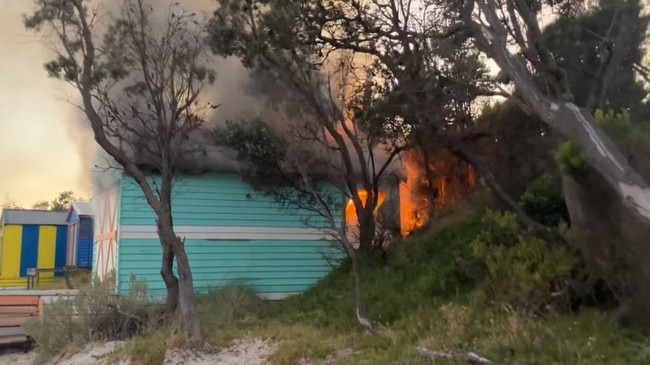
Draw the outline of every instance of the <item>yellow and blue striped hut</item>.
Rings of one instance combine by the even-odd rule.
[[[3,209],[0,219],[0,287],[26,286],[26,274],[28,268],[56,268],[65,266],[67,238],[67,212],[39,210]],[[56,276],[52,273],[42,273],[39,281],[44,284],[53,281]]]

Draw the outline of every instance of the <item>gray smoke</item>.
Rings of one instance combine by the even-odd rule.
[[[309,108],[301,95],[278,83],[274,78],[259,72],[253,72],[246,83],[246,92],[265,101],[263,117],[259,117],[276,133],[284,136],[289,140],[290,149],[288,156],[303,156],[303,166],[308,166],[313,174],[320,176],[328,176],[334,180],[346,179],[342,175],[345,169],[342,155],[329,135],[325,133],[322,124]],[[358,131],[358,137],[364,150],[366,166],[362,166],[351,140],[346,138],[346,146],[351,155],[350,162],[358,179],[364,169],[372,174],[372,162],[376,170],[380,169],[389,159],[388,146],[380,144],[374,146],[371,157],[366,145],[362,133]],[[332,99],[336,100],[340,96],[328,94],[334,89],[338,89],[336,84],[329,88],[327,79],[323,74],[313,77],[311,87],[314,97],[318,98],[320,106],[332,119],[340,113],[341,105],[332,105]],[[394,158],[388,166],[383,176],[386,183],[391,184],[404,178],[405,174],[399,159]],[[329,141],[327,145],[323,143]]]
[[[208,55],[208,66],[216,72],[217,79],[215,83],[204,87],[198,101],[202,104],[220,105],[217,109],[207,111],[204,117],[206,122],[200,129],[193,132],[178,147],[178,157],[175,163],[179,172],[187,173],[222,172],[237,172],[240,168],[235,151],[222,146],[216,146],[212,133],[215,127],[221,125],[227,120],[246,119],[261,112],[264,101],[258,96],[248,95],[245,89],[249,74],[236,57],[226,58]],[[93,142],[96,151],[94,159],[89,159],[92,190],[96,193],[117,182],[117,178],[120,166]],[[113,142],[120,145],[143,170],[152,172],[156,171],[159,165],[157,157],[141,148],[144,141],[129,140],[129,143],[120,143],[117,139]],[[96,28],[96,42],[98,42],[114,16],[119,16],[123,1],[96,1],[91,5],[102,14]],[[208,20],[217,4],[212,0],[186,0],[179,3],[182,9],[190,13],[196,13],[196,19],[199,23]],[[164,29],[171,2],[165,1],[150,1],[154,5],[151,18],[153,30]],[[80,124],[81,129],[89,129],[84,115]],[[131,80],[126,80],[121,85],[125,85]],[[119,84],[115,91],[122,90]],[[113,95],[118,99],[123,95]]]
[[[225,147],[216,145],[212,132],[215,127],[224,125],[226,120],[246,120],[260,118],[277,133],[287,136],[310,120],[308,112],[302,108],[299,101],[291,97],[292,93],[284,89],[270,78],[258,73],[252,74],[234,57],[226,58],[210,55],[210,65],[216,72],[217,78],[215,83],[204,88],[199,101],[203,103],[220,104],[219,108],[210,111],[206,116],[206,122],[201,129],[194,132],[178,146],[178,159],[174,162],[179,172],[193,174],[212,172],[240,172],[241,166],[237,159],[237,152]],[[321,169],[325,174],[340,174],[343,169],[340,154],[317,144],[298,140],[291,153],[296,154],[311,154],[315,161],[327,162],[311,168]],[[93,192],[96,193],[116,183],[119,175],[119,165],[98,147],[93,162],[91,177]],[[146,171],[156,172],[159,166],[158,157],[143,148],[147,141],[121,145],[138,165]],[[214,0],[186,0],[179,3],[184,10],[197,13],[199,18],[207,21],[216,7]],[[100,4],[104,16],[96,29],[98,35],[102,34],[110,21],[108,14],[118,15],[123,1],[105,1],[101,3],[97,0],[94,5]],[[152,15],[154,29],[163,29],[169,3],[165,1],[153,1],[154,7]],[[373,152],[377,166],[383,164],[388,157],[382,147],[377,147]],[[387,175],[402,177],[401,168],[397,158],[387,171]],[[357,158],[353,159],[354,168],[358,173],[369,166],[360,166]],[[84,128],[88,128],[84,119]]]

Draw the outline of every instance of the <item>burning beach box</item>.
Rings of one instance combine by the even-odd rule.
[[[323,216],[313,210],[303,207],[286,208],[275,196],[263,193],[242,176],[236,154],[230,155],[219,147],[211,146],[202,158],[188,157],[188,161],[180,161],[177,166],[184,166],[175,177],[172,192],[172,213],[175,232],[184,243],[193,275],[195,289],[200,292],[232,283],[249,287],[263,297],[277,299],[303,292],[327,275],[333,268],[334,258],[340,258],[343,252],[332,243],[331,226]],[[93,204],[94,218],[94,247],[92,271],[97,278],[114,280],[115,292],[128,295],[132,278],[146,285],[148,296],[165,297],[166,288],[160,274],[162,249],[157,232],[156,215],[146,201],[142,190],[133,179],[119,170],[109,169],[95,175]],[[393,238],[405,233],[402,226],[413,222],[399,222],[408,218],[402,211],[410,207],[405,200],[408,190],[404,185],[404,179],[396,176],[385,180],[380,188],[376,213],[383,218],[382,225]],[[356,224],[356,215],[351,202],[332,185],[332,209],[335,213],[337,224],[344,216],[349,232],[353,232]],[[146,172],[153,186],[159,186],[159,174],[154,164],[139,163],[141,170]],[[361,198],[365,201],[367,193],[359,190]]]
[[[273,198],[262,195],[235,173],[210,173],[179,176],[174,184],[172,198],[173,216],[176,233],[184,242],[193,274],[195,288],[199,293],[225,284],[236,283],[250,287],[262,296],[276,298],[302,292],[326,275],[332,268],[325,256],[337,254],[324,231],[306,226],[304,220],[315,213],[305,210],[296,210],[289,213],[280,208]],[[117,294],[128,294],[131,276],[146,285],[148,295],[161,298],[166,292],[160,273],[162,250],[157,234],[155,213],[147,204],[140,188],[133,180],[125,175],[120,175],[116,183],[95,194],[95,236],[93,274],[101,278],[114,277]]]

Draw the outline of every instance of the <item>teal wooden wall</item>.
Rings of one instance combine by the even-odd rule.
[[[185,245],[193,272],[195,288],[200,292],[228,283],[237,282],[250,287],[260,293],[296,293],[304,291],[326,275],[331,269],[323,254],[338,255],[321,233],[311,228],[324,224],[322,218],[307,210],[291,211],[282,210],[272,198],[264,197],[234,174],[210,174],[206,175],[182,177],[175,183],[173,197],[173,215],[177,234],[185,239]],[[165,296],[164,284],[160,278],[161,248],[156,235],[155,215],[146,203],[139,187],[130,178],[123,178],[120,186],[119,239],[117,250],[117,289],[120,294],[127,294],[131,275],[146,283],[150,296]],[[305,226],[306,217],[310,227]]]

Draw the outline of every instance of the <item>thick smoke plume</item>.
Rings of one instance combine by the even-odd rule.
[[[215,145],[211,133],[214,128],[228,120],[241,119],[261,113],[263,102],[260,97],[248,95],[245,88],[250,74],[236,58],[226,58],[211,56],[209,67],[216,71],[217,81],[212,85],[206,85],[201,94],[199,102],[220,105],[217,109],[209,111],[205,116],[205,124],[198,130],[192,133],[180,148],[182,150],[176,163],[180,171],[187,173],[222,172],[237,172],[240,167],[237,161],[235,152],[227,148]],[[92,141],[87,140],[79,140],[82,149],[87,152],[89,143],[95,151],[95,157],[87,159],[93,193],[97,193],[116,183],[120,166]],[[94,31],[96,42],[100,41],[110,22],[112,16],[117,16],[122,8],[123,1],[93,1],[92,6],[102,14]],[[209,0],[186,0],[179,4],[186,12],[197,14],[197,20],[207,20],[216,7],[216,2]],[[125,145],[121,145],[144,170],[152,171],[156,169],[156,157]],[[164,29],[167,13],[172,2],[160,1],[153,1],[154,12],[151,16],[153,29]],[[89,126],[84,114],[76,127],[88,134]],[[128,83],[128,79],[122,83]]]
[[[216,71],[217,78],[215,84],[204,87],[199,102],[221,105],[216,109],[210,110],[206,116],[206,121],[200,130],[195,131],[177,147],[181,152],[176,163],[179,172],[193,174],[212,172],[238,172],[241,168],[235,151],[221,146],[216,146],[212,131],[218,126],[224,125],[226,121],[250,120],[259,117],[277,133],[288,135],[310,117],[293,101],[287,98],[291,93],[284,90],[278,84],[259,74],[251,74],[235,57],[224,58],[211,55],[209,66]],[[92,164],[91,182],[94,195],[117,182],[119,166],[93,143],[97,152]],[[343,170],[340,157],[313,143],[293,140],[297,144],[292,153],[307,153],[331,162],[326,168],[339,172]],[[104,16],[96,28],[96,42],[100,39],[110,21],[110,14],[117,15],[122,5],[122,1],[95,1],[93,5],[99,5]],[[216,3],[211,0],[185,0],[180,5],[185,11],[197,13],[199,19],[207,20],[216,8]],[[138,164],[146,171],[153,172],[157,171],[157,157],[130,146],[127,151]],[[154,2],[153,29],[164,29],[169,2]],[[386,173],[394,179],[403,177],[401,166],[396,159]],[[382,147],[378,147],[373,151],[377,165],[383,164],[388,157]],[[358,172],[368,166],[360,166],[358,159],[353,158],[354,168]],[[79,123],[79,128],[88,130],[88,124],[84,117],[83,123]],[[86,151],[88,141],[80,141]]]
[[[296,92],[285,87],[273,79],[259,72],[254,72],[246,83],[246,92],[263,100],[263,115],[260,119],[277,134],[282,135],[289,141],[289,156],[310,156],[303,159],[306,165],[315,164],[318,166],[310,166],[310,171],[318,176],[342,174],[345,170],[342,154],[331,135],[325,129],[313,112]],[[357,158],[352,139],[346,135],[341,125],[335,126],[346,142],[347,149],[350,153],[350,161],[357,178],[361,180],[361,172],[365,170],[371,172],[371,163],[377,171],[388,161],[392,147],[385,144],[375,144],[370,155],[363,131],[358,131],[352,119],[343,117],[343,121],[352,131],[356,131],[356,138],[364,149],[366,166],[362,166],[359,158]],[[329,110],[329,119],[334,120],[335,116],[342,113],[344,94],[350,94],[351,85],[342,85],[328,80],[326,73],[331,70],[322,69],[322,74],[316,75],[311,79],[312,85],[305,87],[314,91],[314,97],[319,98],[322,110]],[[399,159],[394,157],[381,177],[381,184],[393,185],[398,181],[406,178],[405,172]],[[336,105],[332,105],[332,100],[342,100]]]

